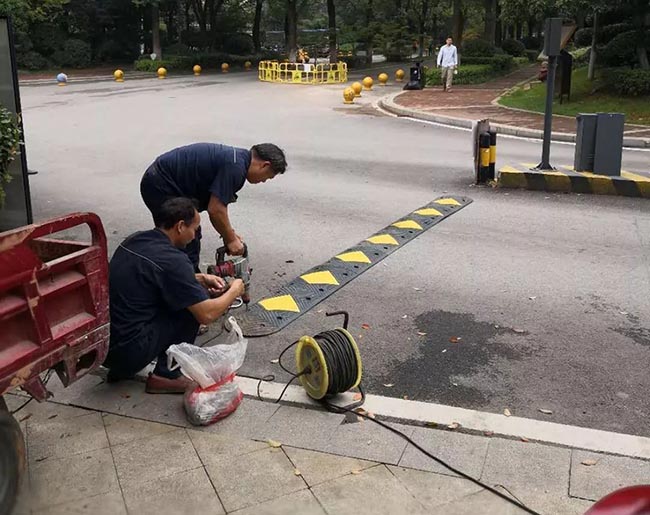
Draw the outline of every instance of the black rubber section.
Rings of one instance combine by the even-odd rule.
[[[396,245],[370,243],[365,240],[336,255],[359,251],[366,255],[371,263],[346,262],[334,257],[326,262],[307,271],[284,286],[273,296],[251,304],[247,312],[235,316],[246,337],[257,337],[269,335],[278,332],[349,282],[419,235],[471,203],[472,199],[467,197],[443,196],[419,208],[372,235],[368,239],[380,235],[390,235],[400,244]],[[270,299],[290,294],[300,312],[278,310],[267,311],[260,303]],[[300,277],[311,273],[329,271],[335,278],[339,285],[321,284],[309,284]],[[397,228],[392,224],[410,220],[417,222],[423,229]],[[436,209],[442,215],[421,215],[414,212],[430,208]],[[458,205],[439,204],[439,200],[456,201]]]
[[[5,514],[11,513],[16,501],[22,476],[25,466],[25,446],[23,436],[18,423],[6,409],[6,405],[0,396],[0,442],[0,513]]]

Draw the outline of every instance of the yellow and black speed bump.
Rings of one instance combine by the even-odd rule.
[[[326,262],[307,271],[284,286],[274,296],[265,298],[251,305],[248,311],[237,317],[245,336],[250,337],[263,336],[275,333],[292,322],[346,284],[399,248],[427,230],[472,202],[468,197],[441,197],[403,217],[354,246],[338,254]]]
[[[547,191],[613,195],[650,198],[650,175],[644,175],[621,171],[621,176],[609,176],[597,175],[587,172],[575,172],[571,166],[565,166],[553,171],[537,171],[529,169],[534,165],[525,162],[516,166],[505,166],[499,170],[498,187]]]

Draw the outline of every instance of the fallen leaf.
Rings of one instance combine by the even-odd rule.
[[[268,445],[273,448],[279,448],[283,445],[281,443],[274,440],[269,439],[267,442]]]
[[[428,334],[425,332],[418,331],[417,334],[420,336],[425,336]]]
[[[512,330],[514,331],[514,332],[518,334],[522,334],[526,332],[525,331],[524,329],[516,328]]]
[[[549,414],[547,415],[553,414],[553,411],[548,409],[540,408],[539,411],[544,414]]]
[[[323,311],[323,309],[319,309],[321,310],[317,310],[317,313],[322,313]]]
[[[456,422],[453,422],[446,427],[449,429],[450,429],[454,430],[460,427],[460,424]]]
[[[387,384],[383,384],[384,387],[389,388],[393,387],[394,385],[393,383],[389,383]]]
[[[361,400],[362,396],[361,393],[355,393],[353,396],[353,400],[356,401]]]
[[[295,470],[294,468],[294,475],[296,476],[300,476],[302,475],[300,471],[296,468]]]
[[[435,422],[429,421],[431,422],[426,422],[425,425],[426,427],[430,427],[434,428],[438,426],[439,425]]]
[[[503,413],[506,417],[510,417],[511,415],[511,413],[509,409],[507,408],[505,409],[504,409]]]
[[[456,382],[452,383],[453,386],[457,387],[458,385],[458,383],[454,383]]]
[[[528,441],[530,440],[525,437],[520,437],[520,441],[525,442],[525,443],[530,442]]]
[[[269,363],[275,364],[279,363],[279,359],[274,359],[269,361],[271,362]]]
[[[408,318],[408,315],[404,315],[400,318],[404,319]]]
[[[453,336],[455,337],[452,337],[448,340],[452,343],[457,343],[461,341],[463,339],[460,337]]]
[[[361,470],[357,469],[355,469],[351,471],[351,474],[354,475],[359,475],[361,472]]]
[[[52,419],[57,417],[58,415],[59,414],[54,414],[50,416],[49,415],[48,419]]]
[[[442,353],[446,353],[447,351],[447,349],[443,349],[442,352]]]
[[[597,464],[598,462],[597,460],[591,459],[586,459],[581,462],[582,465],[589,466],[593,466]]]
[[[493,326],[496,328],[494,329],[498,329],[501,327],[498,325]]]
[[[371,327],[367,324],[365,323],[361,325],[362,329],[367,330]]]

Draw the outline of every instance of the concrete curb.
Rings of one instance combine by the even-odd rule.
[[[444,116],[404,107],[394,102],[395,98],[404,92],[397,92],[379,99],[378,105],[387,111],[398,116],[410,117],[416,119],[438,123],[454,127],[467,128],[471,128],[474,120]],[[503,124],[491,123],[491,127],[495,129],[497,133],[525,138],[539,139],[543,138],[543,130],[524,128],[520,128]],[[626,137],[623,141],[624,148],[650,148],[650,139],[638,138],[632,138]],[[575,134],[564,133],[560,132],[552,132],[552,141],[575,143],[576,138]]]
[[[497,180],[497,186],[504,188],[524,189],[541,191],[564,192],[650,198],[650,177],[622,171],[622,176],[609,176],[597,175],[586,172],[579,173],[574,171],[538,171],[517,168],[512,166],[505,166],[500,169]]]
[[[411,424],[424,424],[444,429],[451,424],[455,423],[459,424],[457,431],[481,434],[489,433],[495,436],[528,440],[537,442],[643,459],[650,459],[650,438],[611,432],[562,424],[478,411],[426,402],[414,401],[368,394],[363,408],[381,418]],[[290,404],[322,409],[322,405],[308,397],[302,387],[292,385],[287,390],[282,400],[282,404]],[[285,385],[279,383],[263,382],[260,388],[261,398],[267,401],[276,401]],[[257,398],[258,379],[238,377],[237,381],[246,396]],[[346,393],[337,400],[337,404],[344,405],[354,402],[352,394]]]

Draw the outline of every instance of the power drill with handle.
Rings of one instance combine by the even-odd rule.
[[[208,273],[225,279],[229,277],[236,279],[240,279],[244,282],[245,290],[241,298],[244,304],[248,306],[250,299],[250,285],[252,270],[248,254],[248,247],[244,243],[244,253],[240,256],[231,256],[226,259],[227,247],[225,246],[218,248],[216,252],[216,264],[208,266],[207,271]]]

